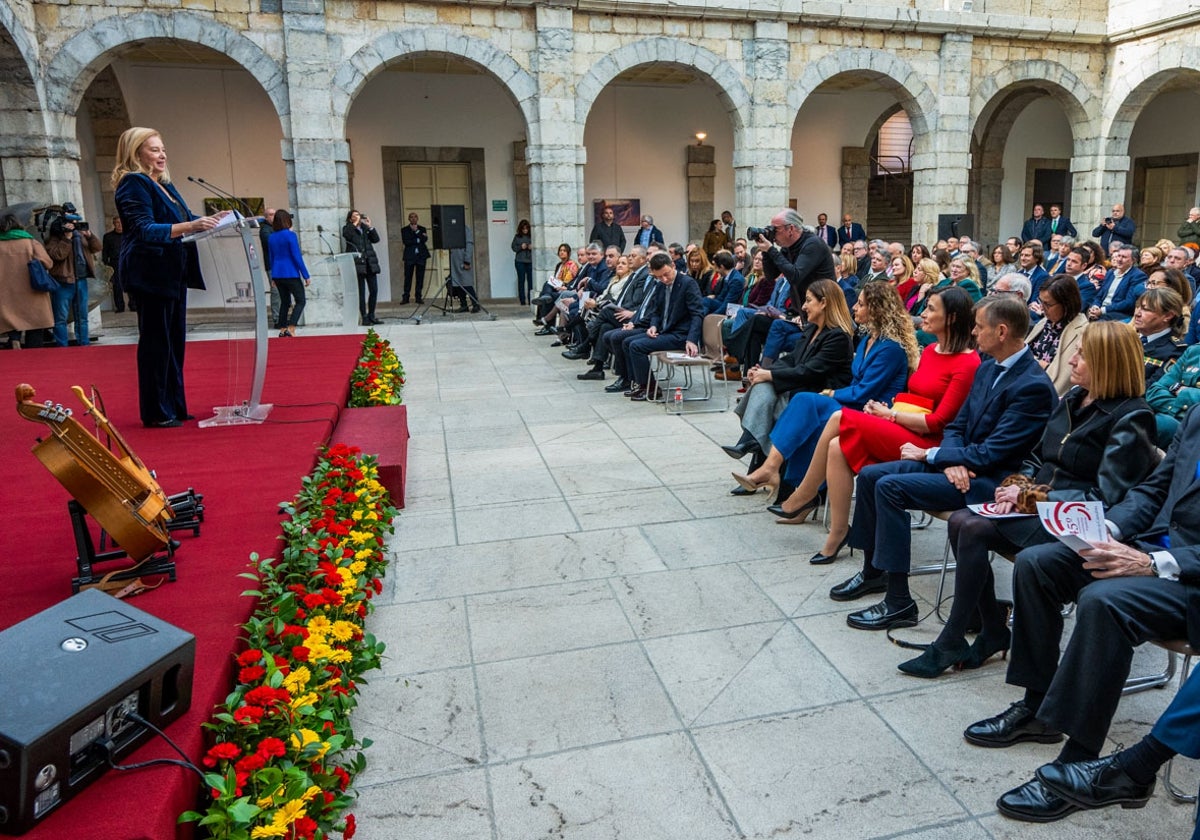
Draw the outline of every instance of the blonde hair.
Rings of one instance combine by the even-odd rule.
[[[866,328],[874,335],[896,341],[903,349],[906,355],[910,372],[916,369],[921,353],[916,337],[911,315],[906,311],[894,287],[887,281],[874,281],[862,286],[859,298],[867,308],[869,321]]]
[[[834,281],[826,279],[821,279],[813,282],[807,287],[806,294],[810,294],[813,298],[826,304],[825,315],[825,327],[841,329],[852,337],[855,332],[855,325],[846,302],[846,298],[840,286]]]
[[[890,256],[889,263],[890,267],[897,259],[902,260],[904,267],[904,272],[905,276],[898,278],[893,275],[891,279],[893,283],[897,284],[905,282],[913,277],[914,271],[914,267],[912,261],[907,255],[901,254]]]
[[[942,279],[941,270],[937,262],[931,258],[923,258],[914,268],[914,275],[917,270],[920,270],[923,276],[923,282],[931,283],[935,284]]]
[[[951,264],[961,264],[967,272],[968,278],[972,280],[976,285],[982,287],[981,279],[978,267],[974,259],[964,256],[957,256],[951,262]]]
[[[1080,351],[1087,362],[1091,377],[1091,387],[1088,393],[1095,399],[1140,397],[1145,394],[1145,365],[1144,352],[1137,333],[1131,325],[1116,321],[1097,321],[1088,325],[1083,332]]]
[[[115,156],[116,161],[111,178],[111,185],[115,188],[124,176],[131,173],[141,173],[153,178],[156,177],[140,161],[138,153],[143,145],[153,136],[162,136],[158,130],[144,127],[131,127],[123,132],[118,139]],[[169,170],[164,170],[162,177],[157,179],[161,183],[170,183]]]

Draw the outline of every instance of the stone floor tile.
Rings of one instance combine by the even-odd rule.
[[[452,465],[454,462],[454,456],[465,457],[484,451],[531,447],[533,442],[528,429],[522,425],[515,425],[511,427],[491,428],[478,432],[456,430],[445,436],[445,449],[450,453]]]
[[[812,552],[807,549],[823,540],[814,528],[776,526],[772,517],[764,514],[708,518],[695,521],[645,526],[646,536],[671,568],[681,568],[753,560],[760,558],[803,555],[806,559]]]
[[[857,838],[899,833],[964,817],[963,809],[916,759],[900,739],[863,703],[855,702],[820,708],[813,711],[706,728],[695,732],[695,739],[744,834],[756,838]]]
[[[452,473],[451,485],[455,507],[461,509],[473,508],[508,503],[536,503],[527,505],[532,510],[536,510],[540,503],[550,500],[560,501],[562,494],[549,469],[534,454],[529,464],[519,468],[492,469],[487,467],[476,468],[465,466],[456,467]]]
[[[429,549],[454,545],[457,541],[455,526],[455,515],[451,509],[437,509],[434,502],[428,511],[404,510],[394,523],[396,533],[392,538],[398,545],[406,550]]]
[[[624,577],[613,584],[637,635],[645,638],[741,625],[781,618],[781,613],[737,566],[725,565],[691,569],[686,569]]]
[[[366,629],[387,646],[384,656],[382,672],[387,675],[407,675],[429,670],[468,665],[471,661],[466,622],[466,613],[461,599],[454,598],[399,605],[377,607],[368,620]]]
[[[626,494],[646,488],[663,489],[662,482],[654,472],[636,461],[604,461],[595,463],[564,465],[553,468],[553,475],[564,496],[571,497],[601,494],[611,497],[616,494]],[[669,501],[664,497],[663,502]]]
[[[578,531],[578,526],[568,506],[559,498],[458,509],[456,516],[458,539],[459,543],[488,542]]]
[[[356,784],[358,799],[350,811],[356,815],[357,840],[395,840],[399,838],[436,838],[440,840],[480,840],[491,836],[491,818],[484,770],[478,769],[386,783],[368,787]]]
[[[738,564],[787,615],[800,616],[832,612],[846,613],[846,605],[828,598],[828,590],[861,569],[861,554],[851,560],[844,549],[840,560],[828,565],[812,565],[802,550],[797,555],[757,560],[747,560]],[[820,551],[819,545],[814,551]]]
[[[684,736],[674,733],[516,762],[492,769],[492,787],[498,837],[502,840],[524,840],[543,837],[564,840],[605,840],[609,838],[635,838],[639,840],[722,840],[739,836],[692,746]]]
[[[373,741],[366,770],[358,777],[363,785],[419,776],[443,770],[464,768],[480,764],[484,758],[480,740],[474,682],[469,667],[422,674],[407,678],[374,676],[363,689],[359,707],[355,714],[355,733],[358,738],[369,738]]]
[[[632,640],[634,636],[607,581],[587,581],[468,596],[467,603],[475,662],[522,657],[615,642]]]
[[[790,622],[770,622],[647,640],[645,649],[686,724],[697,726],[812,707],[852,699],[857,695]]]
[[[624,644],[479,665],[477,669],[485,738],[491,760],[503,760],[674,730],[680,726],[669,702],[638,644]]]
[[[566,499],[584,531],[611,527],[618,523],[624,526],[632,526],[669,521],[693,521],[693,516],[675,497],[669,489],[659,487],[644,489],[631,489],[619,492],[607,492],[588,495],[570,496]]]

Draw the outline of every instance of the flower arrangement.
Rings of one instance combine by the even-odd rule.
[[[360,407],[402,404],[401,394],[405,381],[403,368],[390,343],[371,329],[365,337],[357,364],[351,375],[349,407]]]
[[[321,840],[337,832],[350,839],[355,831],[354,815],[341,816],[354,800],[347,788],[366,763],[362,752],[371,742],[355,740],[349,718],[363,673],[378,667],[384,646],[363,629],[384,570],[384,533],[391,533],[395,510],[377,476],[376,460],[340,443],[327,450],[293,502],[284,506],[291,519],[284,524],[284,547],[278,559],[251,557],[259,589],[244,593],[259,598],[259,607],[243,627],[247,648],[237,656],[237,685],[207,727],[216,737],[203,760],[211,801],[204,813],[189,810],[179,821],[195,821],[217,840],[255,840],[262,838]]]

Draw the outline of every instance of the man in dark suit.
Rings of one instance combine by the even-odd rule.
[[[1200,669],[1195,669],[1154,725],[1152,731],[1133,746],[1098,760],[1048,764],[1036,771],[1036,776],[1047,790],[1082,811],[1118,804],[1128,808],[1138,808],[1145,804],[1153,793],[1155,778],[1159,769],[1177,754],[1200,759]],[[1192,837],[1200,837],[1200,827]]]
[[[620,225],[615,223],[615,216],[613,208],[605,206],[602,212],[601,220],[595,224],[589,236],[589,242],[598,242],[606,249],[610,246],[618,247],[619,253],[624,253],[626,246],[626,236]]]
[[[423,303],[423,294],[424,276],[427,262],[430,257],[430,252],[427,246],[428,237],[426,228],[418,224],[419,216],[414,212],[408,215],[408,225],[402,229],[402,241],[404,249],[404,290],[401,304],[409,304],[414,275],[416,280],[416,300],[418,304]]]
[[[677,271],[669,256],[659,254],[650,259],[650,273],[662,287],[657,295],[651,311],[651,322],[644,335],[625,343],[626,361],[625,368],[633,385],[630,396],[633,401],[658,400],[661,394],[656,382],[650,377],[648,355],[653,352],[665,350],[684,350],[688,356],[698,356],[704,310],[698,285],[694,279]]]
[[[1074,238],[1078,238],[1078,231],[1068,218],[1062,215],[1062,209],[1060,205],[1053,203],[1050,207],[1050,233],[1051,237],[1057,234]]]
[[[1029,312],[1022,301],[1012,296],[985,297],[975,308],[975,335],[979,351],[992,357],[978,368],[969,396],[954,420],[947,426],[941,446],[926,449],[907,443],[901,448],[899,461],[868,466],[859,473],[856,506],[848,544],[865,552],[864,570],[829,591],[834,600],[852,600],[871,592],[887,591],[884,601],[847,616],[847,624],[858,629],[876,630],[916,624],[918,609],[908,590],[908,572],[911,567],[910,510],[954,510],[993,499],[996,486],[1019,467],[1039,439],[1058,398],[1053,385],[1023,342],[1029,326]]]
[[[608,351],[600,339],[610,330],[618,329],[635,315],[646,295],[656,281],[650,276],[646,249],[639,245],[633,245],[629,257],[632,272],[616,299],[599,307],[594,316],[586,324],[586,338],[563,356],[570,359],[589,359],[591,370],[576,376],[581,380],[604,380],[603,368]]]
[[[1044,245],[1049,242],[1050,232],[1050,220],[1045,217],[1045,211],[1042,204],[1034,204],[1032,211],[1032,216],[1023,225],[1021,233],[1021,239],[1023,243],[1036,240]]]
[[[854,221],[851,214],[847,213],[843,215],[842,226],[837,229],[837,245],[843,245],[847,242],[854,242],[860,240],[866,241],[867,238],[866,233],[862,225]]]
[[[1018,255],[1019,273],[1029,279],[1031,287],[1031,294],[1029,300],[1038,300],[1038,293],[1042,284],[1049,276],[1047,270],[1042,266],[1043,250],[1040,244],[1035,242],[1023,245]]]
[[[745,288],[745,277],[736,267],[736,261],[732,253],[726,250],[720,250],[714,256],[712,262],[715,274],[719,277],[711,293],[702,299],[706,314],[724,314],[729,303],[741,304],[742,295]]]
[[[832,249],[839,245],[837,230],[827,224],[827,218],[826,214],[822,213],[817,215],[817,225],[814,232],[821,239]]]
[[[1146,274],[1134,265],[1134,251],[1131,245],[1121,242],[1114,242],[1112,246],[1112,265],[1095,295],[1093,305],[1086,311],[1090,320],[1116,320],[1127,321],[1132,318],[1137,299],[1145,289]]]
[[[857,261],[857,275],[860,287],[871,268],[871,262],[868,245],[865,240],[856,240],[852,243],[853,253]]]
[[[1093,229],[1092,236],[1099,237],[1099,244],[1107,255],[1110,250],[1110,244],[1114,240],[1128,244],[1132,244],[1136,226],[1132,219],[1126,216],[1123,204],[1118,203],[1113,205],[1111,216],[1105,219]]]
[[[1105,514],[1110,539],[1078,553],[1056,541],[1020,551],[1015,563],[1013,637],[1007,683],[1025,688],[1025,697],[1000,715],[972,724],[963,734],[968,742],[985,747],[1004,747],[1026,741],[1054,743],[1069,736],[1056,761],[1048,767],[1098,758],[1129,673],[1134,647],[1150,640],[1187,639],[1196,647],[1200,641],[1200,411],[1188,411],[1164,458],[1152,474]],[[1078,809],[1036,777],[1001,796],[996,805],[1006,817],[1048,823]],[[1060,661],[1059,650],[1063,630],[1062,605],[1073,601],[1077,605],[1075,627]]]
[[[641,218],[640,227],[634,237],[634,242],[647,248],[651,243],[656,242],[661,245],[665,245],[665,239],[662,231],[655,226],[653,219],[650,215],[643,215]]]

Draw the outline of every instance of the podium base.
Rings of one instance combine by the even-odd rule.
[[[252,407],[247,401],[239,405],[213,407],[214,416],[198,422],[199,428],[205,428],[217,426],[260,424],[266,419],[273,407],[273,404],[259,404]]]

